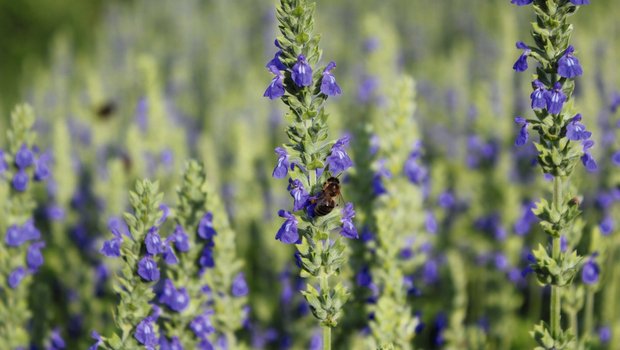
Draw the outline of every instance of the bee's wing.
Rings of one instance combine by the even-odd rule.
[[[340,206],[340,205],[344,206],[345,202],[345,201],[342,194],[340,193],[337,197],[336,201],[335,199],[336,205],[336,206]]]

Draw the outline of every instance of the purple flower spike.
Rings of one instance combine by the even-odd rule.
[[[574,78],[582,75],[583,71],[579,61],[573,54],[574,48],[571,44],[567,49],[562,57],[558,61],[558,74],[565,78]]]
[[[337,83],[335,77],[331,74],[331,70],[332,70],[337,66],[332,60],[327,66],[324,70],[323,73],[320,91],[324,94],[328,96],[336,96],[342,93],[341,89]]]
[[[298,87],[306,87],[312,85],[312,73],[313,75],[312,69],[309,64],[308,64],[304,55],[298,55],[297,63],[293,66],[292,71],[292,78],[295,83]]]
[[[356,228],[354,225],[352,220],[355,215],[355,211],[352,203],[346,203],[344,207],[341,212],[342,215],[341,222],[343,225],[340,234],[346,238],[355,239],[359,238],[359,236]]]
[[[275,147],[275,152],[278,156],[277,164],[272,173],[272,177],[280,179],[284,178],[287,176],[290,165],[289,160],[289,156],[285,149],[279,147]]]
[[[301,243],[301,239],[298,232],[298,222],[295,216],[288,211],[280,210],[278,213],[279,216],[285,218],[286,220],[282,225],[276,234],[275,239],[287,244],[297,244]]]
[[[141,259],[138,264],[138,275],[146,281],[155,281],[159,280],[160,276],[160,272],[156,262],[149,256],[146,256]]]

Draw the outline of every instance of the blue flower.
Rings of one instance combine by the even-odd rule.
[[[122,242],[122,238],[115,237],[110,240],[104,242],[103,246],[100,251],[103,254],[108,257],[120,257],[121,255],[120,249]]]
[[[530,95],[531,101],[531,108],[534,110],[539,110],[547,108],[546,91],[544,84],[538,80],[536,80],[532,83],[535,89]]]
[[[152,318],[151,317],[147,317],[138,324],[134,335],[135,339],[141,344],[148,348],[153,348],[153,350],[158,343],[157,333],[156,334]]]
[[[581,114],[578,114],[574,117],[573,117],[566,127],[566,135],[569,140],[574,141],[586,140],[590,138],[592,134],[591,132],[587,131],[585,125],[579,122],[583,119],[582,118]]]
[[[571,45],[569,45],[564,54],[558,61],[558,74],[565,78],[574,78],[582,75],[583,71],[579,61],[573,54],[575,48]]]
[[[275,239],[287,244],[297,244],[301,243],[301,239],[298,230],[298,222],[295,216],[288,211],[280,210],[278,213],[279,216],[286,219],[276,234]]]
[[[103,341],[101,337],[96,331],[92,331],[91,334],[91,338],[95,340],[95,343],[88,348],[88,350],[96,350],[100,347],[99,346],[103,344]]]
[[[22,227],[22,231],[24,241],[37,240],[41,238],[41,234],[39,230],[34,226],[34,223],[32,219],[29,219]]]
[[[359,236],[356,228],[354,225],[352,220],[355,215],[355,211],[353,207],[353,204],[349,202],[345,204],[344,208],[341,211],[341,218],[342,228],[340,232],[341,235],[347,238],[355,239],[359,238]]]
[[[215,263],[212,250],[210,246],[205,246],[199,259],[199,263],[201,267],[207,268],[211,268],[215,266]]]
[[[570,2],[574,5],[578,6],[581,5],[585,5],[590,4],[590,1],[588,0],[570,0]]]
[[[600,221],[599,227],[602,234],[606,236],[610,235],[613,232],[614,228],[614,222],[612,217],[610,216],[605,216],[601,222]]]
[[[202,218],[199,223],[197,230],[198,236],[206,240],[212,239],[217,233],[213,226],[213,215],[211,212],[207,212]]]
[[[294,206],[293,210],[295,211],[302,210],[307,204],[308,200],[310,196],[308,192],[305,189],[301,181],[298,179],[295,180],[289,179],[288,189],[291,195],[294,199]]]
[[[557,81],[554,86],[553,90],[548,90],[546,93],[547,109],[550,114],[558,114],[562,111],[563,105],[567,98],[567,97],[562,90],[562,85]]]
[[[131,235],[128,227],[125,222],[121,219],[117,217],[111,217],[108,221],[108,228],[112,234],[121,239],[123,234],[131,239]]]
[[[141,259],[138,264],[138,275],[146,281],[155,281],[159,280],[160,276],[160,272],[156,262],[150,256],[146,256]]]
[[[598,265],[592,256],[584,265],[582,271],[582,275],[581,275],[583,283],[587,285],[592,285],[598,282],[599,279],[600,269]]]
[[[433,213],[429,211],[427,213],[426,211],[425,222],[425,227],[427,232],[433,234],[437,233],[437,228],[438,226],[437,221]]]
[[[531,54],[531,49],[524,43],[520,41],[516,43],[516,48],[524,50],[523,52],[514,64],[513,67],[514,71],[522,72],[528,69],[527,57]]]
[[[165,336],[161,336],[159,342],[160,350],[182,350],[184,349],[178,337],[172,337],[170,341],[167,340]]]
[[[599,339],[601,343],[606,344],[611,340],[612,335],[611,330],[609,326],[603,326],[599,328],[598,333]]]
[[[274,57],[266,64],[267,68],[271,67],[275,67],[278,71],[284,71],[288,68],[281,62],[280,57],[283,51],[279,50],[275,53]]]
[[[162,213],[162,214],[159,220],[158,221],[158,225],[161,225],[166,221],[170,214],[170,208],[165,204],[160,204],[159,208]]]
[[[10,247],[17,247],[21,245],[26,241],[21,228],[16,225],[12,225],[7,229],[5,237],[5,243]]]
[[[422,184],[426,179],[428,175],[428,171],[424,166],[420,165],[418,161],[420,157],[420,152],[417,150],[413,150],[409,155],[407,159],[404,164],[403,171],[405,175],[413,184],[418,185]]]
[[[597,170],[597,164],[596,162],[589,152],[589,150],[594,144],[595,143],[591,140],[586,140],[582,142],[583,146],[583,149],[584,153],[581,158],[582,163],[588,172],[593,172]]]
[[[21,266],[16,268],[9,274],[8,281],[9,287],[13,289],[17,288],[25,276],[26,274],[26,270],[22,267]]]
[[[518,146],[522,146],[526,144],[528,140],[529,135],[528,130],[528,121],[525,119],[521,117],[517,116],[516,118],[515,116],[515,122],[517,125],[521,125],[521,126],[519,134],[515,140],[515,145]]]
[[[158,301],[166,305],[170,303],[176,291],[176,287],[175,289],[173,282],[169,279],[165,279],[167,280],[164,280],[163,288],[161,290],[158,294]]]
[[[15,164],[20,170],[24,170],[26,168],[30,166],[34,163],[34,156],[31,150],[28,148],[26,144],[22,144],[19,150],[16,152],[15,157]]]
[[[186,309],[189,304],[190,300],[188,292],[186,288],[181,288],[176,290],[171,298],[169,303],[167,305],[170,309],[177,312],[181,312]]]
[[[612,160],[613,164],[617,167],[620,167],[620,151],[616,151],[612,156]]]
[[[516,5],[518,6],[522,6],[531,4],[534,1],[532,0],[511,0],[511,3]]]
[[[213,333],[215,330],[210,320],[209,313],[205,312],[192,320],[190,324],[190,328],[194,333],[197,338],[204,340],[208,339],[209,334]]]
[[[24,192],[27,188],[29,182],[29,178],[27,173],[22,169],[15,173],[14,178],[13,176],[12,184],[14,189],[19,192]]]
[[[272,177],[280,179],[284,178],[287,176],[290,164],[289,161],[289,156],[285,149],[279,147],[275,147],[275,152],[278,156],[277,164],[273,171]]]
[[[392,177],[392,175],[389,171],[385,166],[385,159],[381,159],[378,163],[379,164],[378,169],[373,176],[372,182],[372,186],[373,190],[375,196],[379,196],[383,194],[387,193],[387,189],[385,187],[383,183],[384,178],[388,179]]]
[[[267,97],[272,100],[279,98],[284,95],[285,91],[283,84],[283,76],[276,66],[271,65],[267,67],[274,75],[274,77],[262,96]]]
[[[31,271],[35,271],[43,264],[44,260],[41,250],[46,244],[43,242],[37,242],[28,247],[26,259],[27,265]]]
[[[46,349],[49,350],[61,350],[66,348],[66,345],[60,334],[60,330],[57,328],[51,332],[50,337],[50,346]]]
[[[147,233],[145,239],[145,244],[147,253],[151,255],[157,255],[162,253],[165,251],[165,247],[158,232],[156,227],[151,227]]]
[[[335,77],[331,74],[331,70],[332,70],[337,66],[332,60],[327,66],[324,70],[322,74],[322,78],[320,92],[328,96],[336,96],[342,93],[341,89],[337,83]]]
[[[190,247],[189,238],[188,236],[181,225],[177,225],[175,228],[173,235],[173,239],[175,244],[176,249],[181,252],[185,252],[189,251]]]
[[[352,161],[346,152],[345,148],[349,145],[349,137],[345,136],[340,139],[332,146],[330,155],[326,159],[329,170],[332,174],[337,174],[342,172],[352,166],[354,165]]]
[[[356,282],[358,286],[363,287],[370,287],[373,281],[372,276],[370,272],[369,266],[365,266],[357,273],[356,278]]]
[[[49,164],[52,160],[51,156],[48,152],[44,152],[34,163],[35,167],[34,172],[34,181],[42,181],[46,180],[49,176],[51,172],[49,168]]]
[[[0,174],[3,174],[7,169],[8,171],[8,165],[5,159],[5,153],[1,148],[0,151]]]
[[[536,204],[530,202],[523,204],[522,210],[522,214],[520,218],[515,222],[514,226],[514,230],[516,234],[521,236],[526,234],[530,231],[533,224],[538,220],[532,211]]]
[[[308,64],[304,55],[299,55],[297,61],[292,69],[292,78],[296,85],[300,87],[304,87],[312,85],[312,69],[309,64]]]
[[[249,289],[244,275],[242,271],[235,276],[235,277],[232,282],[231,290],[231,294],[235,297],[240,297],[245,296],[249,293]]]
[[[164,245],[164,250],[162,258],[169,265],[173,265],[178,263],[178,259],[174,251],[169,243],[171,242],[167,240]]]

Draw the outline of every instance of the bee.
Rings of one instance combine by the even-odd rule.
[[[315,204],[314,211],[315,216],[323,216],[328,214],[338,205],[337,201],[342,199],[340,188],[340,182],[338,178],[334,177],[330,177],[323,185],[322,191],[319,194],[315,199],[311,200],[311,204]]]
[[[98,118],[104,120],[108,119],[114,115],[117,109],[117,107],[114,101],[108,101],[97,107],[95,112]]]

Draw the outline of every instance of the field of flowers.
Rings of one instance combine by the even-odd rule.
[[[620,67],[620,2],[613,0],[260,0],[138,0],[105,3],[89,50],[77,50],[73,38],[62,31],[55,32],[46,64],[30,64],[14,90],[22,103],[12,106],[0,95],[0,293],[0,350],[35,349],[165,349],[452,349],[620,349]]]

